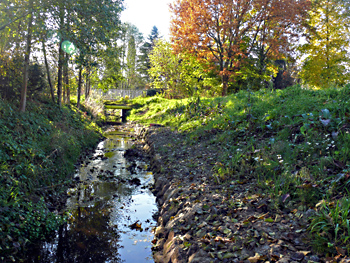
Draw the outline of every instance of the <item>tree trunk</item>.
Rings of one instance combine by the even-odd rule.
[[[87,100],[90,94],[90,71],[88,68],[86,76],[85,91],[85,100]]]
[[[79,72],[78,86],[77,101],[77,107],[79,110],[80,106],[80,99],[81,93],[82,77],[82,71],[83,67],[84,66],[80,65]]]
[[[67,77],[67,104],[70,105],[70,89],[69,84],[69,80]]]
[[[88,84],[88,98],[90,96],[91,90],[91,78],[89,75]]]
[[[60,40],[59,55],[58,68],[57,85],[57,103],[60,107],[61,106],[62,98],[62,75],[64,60],[64,52],[61,47],[62,40],[61,42]]]
[[[48,63],[46,53],[45,41],[43,39],[42,42],[43,52],[45,64],[47,75],[49,85],[51,94],[52,101],[55,102],[54,97],[54,91],[51,79],[51,77]]]
[[[65,55],[63,70],[63,77],[65,86],[66,94],[65,103],[70,104],[70,95],[69,80],[68,63],[69,58],[69,54],[67,52]]]
[[[32,33],[33,17],[33,0],[31,0],[30,3],[30,15],[28,23],[27,39],[26,48],[25,58],[23,72],[23,83],[21,91],[20,107],[19,108],[20,112],[25,112],[26,104],[27,89],[28,83],[28,77],[29,63],[31,48]]]
[[[57,86],[57,102],[59,106],[61,106],[62,100],[62,75],[64,60],[64,52],[61,45],[63,41],[62,36],[61,37],[59,45],[59,53],[58,68],[58,72],[57,81],[58,79]],[[64,11],[62,6],[60,6],[60,31],[63,32],[64,28]]]
[[[63,82],[62,87],[62,100],[64,104],[66,101],[66,86],[64,80],[64,66],[63,68],[63,78],[62,76],[63,81],[61,82]]]
[[[226,96],[227,95],[228,85],[229,76],[228,76],[224,74],[222,76],[222,87],[223,85],[222,92],[222,96]]]

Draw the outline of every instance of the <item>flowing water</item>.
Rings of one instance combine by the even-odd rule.
[[[68,223],[59,230],[55,239],[42,245],[39,253],[33,253],[30,262],[92,262],[96,263],[109,262],[153,262],[151,249],[153,236],[152,229],[156,224],[153,217],[157,210],[155,198],[148,188],[153,182],[153,175],[148,169],[148,164],[138,158],[128,162],[124,157],[125,151],[132,146],[132,139],[119,131],[115,130],[107,133],[107,138],[98,145],[93,157],[83,163],[75,176],[79,182],[76,187],[68,190],[69,197],[66,206],[70,213]]]

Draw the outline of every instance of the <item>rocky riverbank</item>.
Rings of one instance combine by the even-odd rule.
[[[269,196],[257,190],[256,181],[239,178],[225,182],[219,181],[213,174],[212,169],[220,152],[220,145],[210,144],[211,133],[194,144],[184,135],[165,127],[152,127],[139,129],[139,134],[141,141],[137,148],[150,155],[152,168],[155,178],[154,192],[159,206],[158,225],[155,231],[154,250],[155,262],[258,262],[337,262],[334,258],[328,258],[323,255],[318,255],[311,249],[306,231],[314,211],[302,206],[292,210],[285,209],[281,211],[271,206]],[[338,262],[350,262],[345,257]]]

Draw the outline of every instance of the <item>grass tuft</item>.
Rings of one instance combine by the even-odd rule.
[[[179,100],[168,100],[161,97],[138,98],[131,101],[138,107],[132,111],[129,119],[146,124],[156,123],[168,126],[187,134],[190,143],[194,144],[201,140],[217,146],[221,153],[213,172],[213,183],[228,184],[235,180],[250,180],[257,183],[259,189],[270,196],[275,209],[289,209],[307,207],[318,211],[311,224],[310,235],[315,238],[314,246],[319,249],[333,253],[337,253],[336,247],[350,251],[348,246],[350,233],[348,227],[350,216],[347,212],[349,208],[350,166],[350,90],[348,86],[340,88],[331,88],[324,90],[313,90],[305,89],[300,86],[295,86],[280,90],[263,89],[255,92],[243,91],[225,97],[213,98],[191,98]],[[315,206],[321,201],[331,197],[335,205],[331,207],[330,202],[320,210]],[[322,229],[327,229],[324,235],[320,235]]]

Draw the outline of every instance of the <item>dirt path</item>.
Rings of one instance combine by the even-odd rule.
[[[269,197],[259,192],[256,187],[256,182],[246,180],[242,178],[238,180],[233,178],[225,182],[217,183],[213,175],[212,169],[220,152],[220,146],[210,144],[210,135],[194,143],[190,141],[183,135],[166,128],[158,128],[153,127],[142,130],[141,135],[144,140],[138,147],[144,151],[152,158],[152,167],[156,181],[154,189],[160,209],[159,213],[154,250],[154,257],[156,262],[249,262],[350,262],[346,259],[336,261],[314,253],[308,244],[307,234],[305,230],[309,223],[310,217],[314,214],[314,210],[303,207],[290,211],[286,210],[280,211],[271,208]]]

